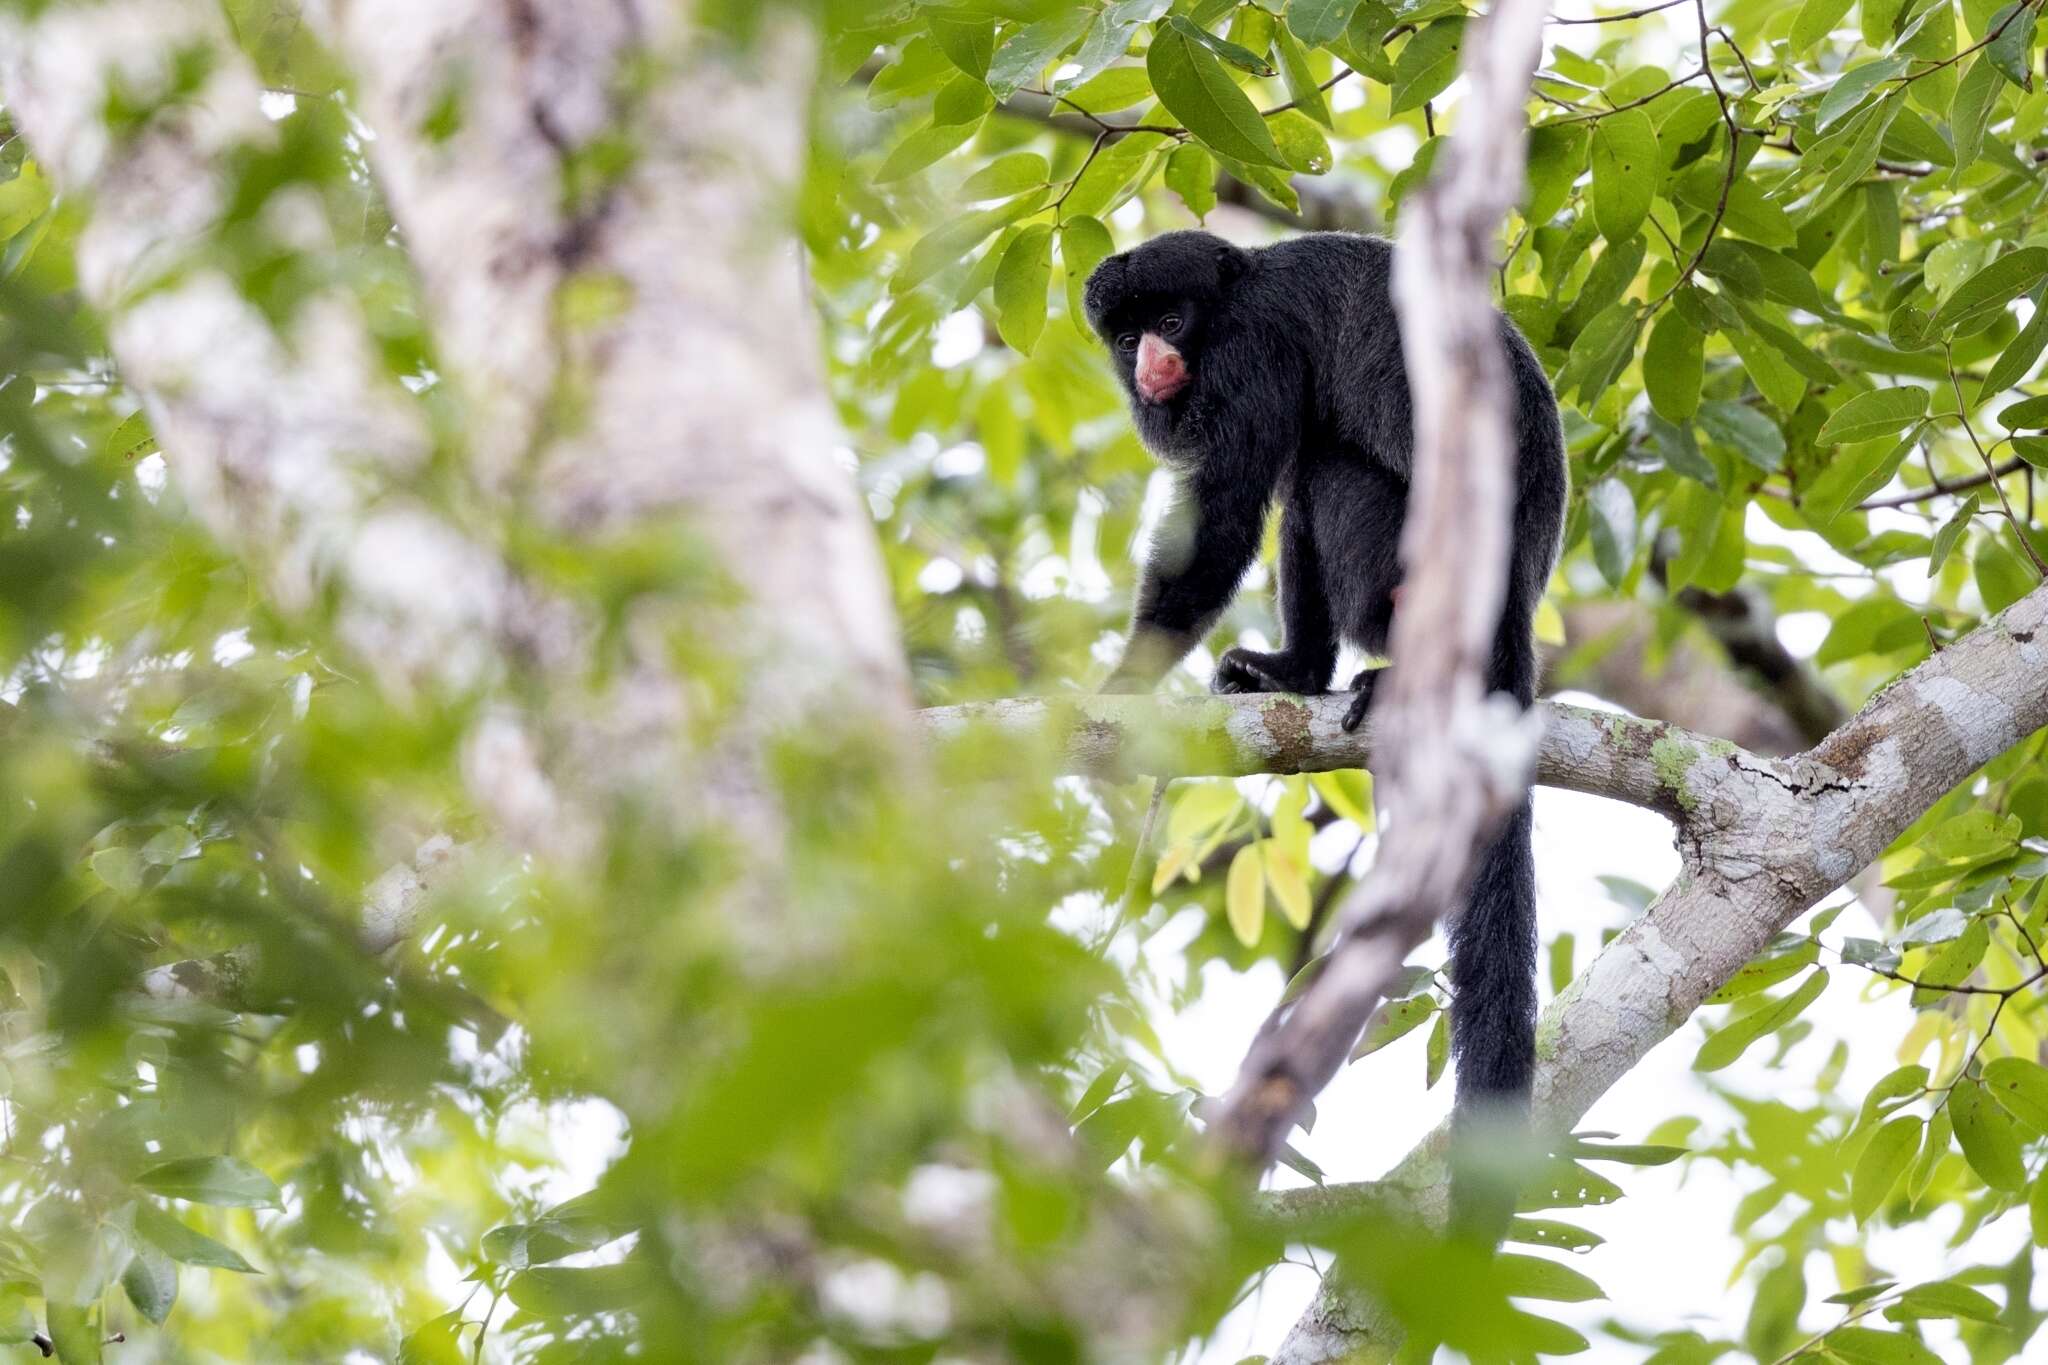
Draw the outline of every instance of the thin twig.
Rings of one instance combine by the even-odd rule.
[[[1952,348],[1945,341],[1944,350],[1949,375],[1958,403],[1958,417],[1968,438],[1980,457],[2000,505],[2024,552],[2041,578],[2048,579],[2048,566],[2033,547],[2027,535],[2027,527],[2015,513],[2000,481],[1990,455],[1978,439],[1968,414],[1968,407],[1954,366]]]
[[[1688,2],[1688,0],[1666,0],[1662,3],[1620,14],[1587,18],[1568,18],[1550,17],[1546,22],[1557,26],[1594,25],[1627,21],[1663,11]]]
[[[1730,140],[1726,173],[1721,186],[1714,212],[1699,246],[1671,286],[1648,310],[1653,315],[1687,283],[1704,258],[1725,215],[1729,198],[1738,170],[1740,150],[1740,130],[1727,97],[1711,68],[1709,53],[1710,31],[1703,0],[1694,0],[1698,24],[1701,65],[1718,103]]]
[[[1857,504],[1857,510],[1876,510],[1909,506],[1928,501],[1941,496],[1968,491],[1999,479],[2026,466],[2026,460],[2014,457],[1985,473],[1978,473],[1929,488],[1875,498]]]
[[[1672,90],[1688,84],[1703,75],[1710,75],[1703,64],[1701,68],[1673,80],[1644,96],[1606,109],[1568,117],[1547,120],[1539,127],[1551,127],[1578,122],[1596,122],[1609,116],[1648,104]]]

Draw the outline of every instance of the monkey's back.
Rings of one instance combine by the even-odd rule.
[[[1306,420],[1313,434],[1355,445],[1405,479],[1413,468],[1412,404],[1392,293],[1392,242],[1373,235],[1331,231],[1310,233],[1256,250],[1262,292],[1272,310],[1283,315],[1305,375]],[[1563,483],[1562,433],[1548,381],[1535,354],[1510,320],[1497,312],[1516,392],[1523,484]]]

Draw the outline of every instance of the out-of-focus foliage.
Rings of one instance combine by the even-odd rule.
[[[284,617],[191,518],[75,287],[82,204],[58,201],[20,138],[0,121],[0,1202],[0,1345],[47,1333],[65,1359],[93,1360],[116,1331],[120,1360],[451,1360],[1097,1358],[1105,1285],[1160,1342],[1205,1334],[1282,1254],[1285,1238],[1199,1174],[1199,1094],[1162,1054],[1155,1021],[1195,999],[1209,963],[1298,971],[1373,822],[1363,774],[1174,786],[1146,851],[1133,849],[1148,792],[1040,778],[1042,756],[992,744],[945,759],[945,816],[882,799],[823,752],[790,756],[797,924],[818,942],[766,981],[710,894],[731,857],[620,819],[599,878],[567,884],[476,838],[458,752],[476,697],[381,697],[318,612]],[[1554,27],[1539,83],[1524,209],[1508,223],[1500,292],[1558,383],[1577,490],[1554,604],[1628,599],[1653,615],[1658,651],[1696,628],[1671,594],[1755,586],[1786,619],[1823,619],[1815,660],[1853,702],[2039,581],[2035,469],[2048,466],[2048,103],[2036,1],[1710,0],[1616,22]],[[1095,343],[1075,325],[1079,280],[1111,249],[1196,220],[1256,240],[1300,208],[1394,221],[1457,115],[1458,0],[967,0],[826,7],[810,169],[797,210],[840,409],[883,543],[921,693],[931,703],[1088,687],[1115,649],[1144,516],[1162,494]],[[1820,1348],[1845,1361],[2012,1358],[2036,1333],[2030,1243],[2048,1246],[2048,1076],[2039,1067],[2048,911],[2048,774],[2037,735],[1938,805],[1883,861],[1898,905],[1882,931],[1817,915],[1728,985],[1708,1014],[1702,1073],[1769,1052],[1801,1087],[1724,1095],[1726,1113],[1565,1152],[1514,1237],[1547,1253],[1599,1240],[1537,1211],[1617,1198],[1633,1164],[1724,1161],[1754,1190],[1733,1215],[1749,1324],[1739,1343],[1625,1315],[1600,1344],[1666,1362]],[[352,290],[395,372],[436,403],[432,349],[331,63],[289,11],[227,6],[273,95],[278,151],[229,166],[237,212],[198,252],[279,321],[317,287]],[[1345,1254],[1413,1333],[1482,1355],[1583,1350],[1581,1333],[1529,1310],[1597,1297],[1596,1284],[1546,1253],[1485,1264],[1368,1216],[1317,1221],[1292,1236]],[[1810,1056],[1801,1012],[1827,989],[1912,994],[1911,1030],[1861,1042],[1901,1066],[1867,1095],[1838,1093],[1844,1058]],[[368,956],[353,924],[376,879],[437,833],[474,848],[425,906],[418,941]],[[635,593],[705,591],[683,554],[545,547],[552,578],[600,613]],[[1427,1027],[1424,1075],[1384,1073],[1389,1106],[1444,1075],[1449,982],[1421,966],[1369,1029],[1360,1057]],[[1874,1224],[1950,1240],[1950,1278],[1896,1284],[1863,1240]],[[263,206],[306,189],[338,245],[313,255],[276,235]],[[1278,634],[1261,570],[1218,632]],[[1553,991],[1583,965],[1568,934],[1550,946]],[[464,523],[534,555],[534,527]],[[1193,926],[1185,953],[1152,952],[1167,925]],[[1564,676],[1606,643],[1571,639]],[[151,111],[109,98],[115,128]],[[1135,1225],[1156,1257],[1118,1253]]]

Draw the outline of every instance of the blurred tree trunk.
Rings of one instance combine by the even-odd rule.
[[[792,224],[815,70],[810,28],[795,18],[763,20],[745,41],[706,33],[678,6],[332,0],[313,15],[326,38],[353,62],[369,157],[422,288],[438,384],[424,402],[386,369],[357,297],[341,284],[318,289],[275,328],[208,257],[205,244],[226,222],[237,158],[278,143],[256,73],[202,0],[59,6],[0,33],[0,80],[29,144],[66,192],[98,203],[79,251],[82,287],[104,314],[124,382],[141,397],[182,493],[290,611],[333,610],[337,629],[393,696],[478,691],[490,699],[466,739],[465,774],[475,801],[512,845],[576,862],[595,853],[612,812],[656,813],[679,831],[713,824],[756,848],[781,839],[780,808],[761,767],[766,745],[807,719],[888,756],[907,733],[910,692],[871,522],[835,452],[837,438]],[[619,545],[698,570],[649,590],[608,621],[535,571],[532,539],[595,551]],[[333,253],[335,235],[316,194],[288,187],[250,224],[292,250]],[[111,90],[145,116],[110,129]]]

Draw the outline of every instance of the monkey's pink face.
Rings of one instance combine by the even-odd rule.
[[[1149,403],[1165,403],[1185,389],[1193,377],[1180,351],[1156,332],[1146,331],[1140,336],[1135,357],[1134,382],[1139,396]]]

